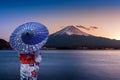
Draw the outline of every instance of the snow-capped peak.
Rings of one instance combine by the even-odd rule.
[[[61,35],[65,34],[70,35],[77,35],[90,36],[90,34],[88,34],[82,31],[76,27],[74,26],[68,26],[59,31],[53,34],[56,35]]]

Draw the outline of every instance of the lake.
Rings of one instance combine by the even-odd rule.
[[[42,61],[40,65],[40,70],[38,76],[38,80],[120,80],[120,50],[41,50],[42,57]],[[0,53],[0,80],[19,80],[19,74],[20,64],[17,52],[13,51],[7,51],[1,50]]]

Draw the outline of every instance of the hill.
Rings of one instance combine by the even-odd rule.
[[[0,39],[0,50],[9,50],[10,48],[10,46],[8,42],[3,39]]]

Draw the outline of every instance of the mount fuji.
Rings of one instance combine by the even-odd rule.
[[[72,35],[76,35],[85,36],[90,36],[90,34],[88,34],[78,29],[77,27],[73,26],[68,26],[63,29],[53,34],[54,35],[58,36],[61,35],[70,35],[68,36]]]
[[[59,31],[56,32],[50,35],[48,41],[45,46],[45,47],[49,48],[64,49],[81,49],[85,48],[90,49],[101,49],[110,48],[114,48],[118,49],[119,48],[120,50],[120,41],[118,40],[111,39],[107,38],[94,36],[90,34],[86,33],[82,31],[78,28],[75,26],[68,26],[64,28]]]

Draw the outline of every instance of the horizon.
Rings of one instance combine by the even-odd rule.
[[[90,37],[90,35],[98,37],[109,38],[107,37],[101,36],[97,36],[93,34],[90,34],[84,31],[87,29],[77,28],[79,27],[72,25],[68,25],[71,26],[73,26],[84,33],[89,35]],[[59,31],[64,29],[65,28],[69,26],[63,26],[65,27],[63,27],[59,30],[54,32],[54,33],[49,34],[49,35],[53,34]],[[5,40],[9,42],[10,41],[2,38],[0,38],[1,39]],[[90,28],[88,27],[87,27],[85,28]],[[108,39],[113,39],[111,38],[110,38]],[[114,40],[119,40],[117,39],[116,39]]]
[[[0,4],[0,9],[1,13],[0,18],[1,16],[0,29],[0,38],[4,39],[8,41],[11,34],[14,30],[14,29],[23,24],[27,22],[39,22],[45,25],[48,29],[50,34],[54,33],[54,32],[58,31],[66,26],[73,25],[81,25],[86,27],[87,28],[91,27],[89,26],[94,26],[98,27],[98,29],[92,30],[86,30],[82,28],[79,30],[81,30],[87,33],[97,36],[105,37],[107,38],[120,40],[120,33],[119,28],[120,30],[120,25],[119,20],[120,22],[120,15],[119,17],[120,11],[120,0],[115,0],[117,1],[111,0],[34,0],[36,1],[32,0],[27,1],[21,0],[15,1],[17,0],[2,0]]]

